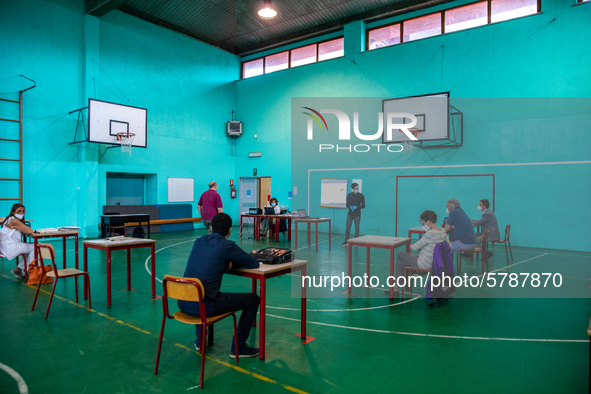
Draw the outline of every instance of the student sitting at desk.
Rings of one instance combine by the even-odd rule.
[[[409,267],[425,269],[433,269],[433,254],[436,244],[440,243],[444,241],[451,245],[446,233],[444,230],[436,225],[437,219],[436,212],[427,210],[420,215],[420,222],[426,232],[419,241],[410,246],[411,250],[420,250],[419,254],[417,255],[406,252],[402,252],[398,253],[394,276],[396,278],[403,275],[403,271],[405,267]],[[398,286],[394,286],[394,293],[399,291]]]
[[[11,209],[10,215],[7,216],[2,223],[2,228],[0,232],[0,253],[10,261],[21,254],[27,254],[26,262],[29,263],[34,260],[34,245],[22,242],[22,234],[33,234],[33,230],[24,224],[25,207],[21,204],[14,204]],[[25,265],[25,261],[21,261],[18,266],[11,270],[14,275],[20,279],[26,278],[22,270],[26,269]]]
[[[476,246],[476,239],[473,228],[471,219],[467,215],[460,207],[460,202],[456,199],[449,199],[446,208],[449,216],[445,221],[445,229],[450,235],[451,241],[452,253],[460,249],[471,250]]]
[[[258,295],[253,293],[222,293],[220,289],[224,273],[233,266],[237,268],[259,268],[259,262],[233,242],[228,240],[232,230],[232,219],[226,213],[217,213],[212,220],[212,233],[199,238],[195,242],[188,261],[184,277],[197,278],[202,282],[204,289],[204,301],[208,317],[222,314],[232,311],[242,311],[237,328],[237,337],[239,357],[256,357],[259,353],[259,349],[247,346],[246,341],[257,315],[260,299]],[[199,317],[199,303],[179,300],[178,305],[181,310],[188,315]],[[196,336],[195,347],[199,352],[199,326],[196,326]],[[229,357],[235,357],[235,343],[233,339]]]

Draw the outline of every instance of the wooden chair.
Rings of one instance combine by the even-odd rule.
[[[84,283],[89,285],[85,292],[88,296],[88,307],[91,308],[90,281],[88,272],[82,271],[75,268],[58,269],[55,262],[55,251],[53,245],[40,243],[37,245],[38,249],[38,256],[41,267],[45,267],[44,259],[50,259],[52,265],[53,271],[45,273],[43,269],[40,277],[37,290],[31,310],[34,310],[39,291],[44,275],[54,278],[53,285],[45,317],[47,319],[54,294],[57,283],[60,278],[65,278],[74,277],[75,279],[76,303],[78,303],[78,295],[77,276],[86,276]]]
[[[482,240],[481,247],[477,247],[471,250],[465,249],[461,249],[456,251],[456,259],[457,263],[456,270],[456,274],[459,274],[461,271],[461,253],[463,252],[472,254],[481,254],[481,258],[483,273],[484,275],[484,268],[485,262],[487,267],[486,273],[489,271],[488,266],[488,258],[487,254],[488,250],[488,244],[487,239],[488,235],[488,231],[485,231],[482,236]]]
[[[404,295],[405,287],[410,289],[410,293],[412,294],[413,287],[411,281],[409,281],[409,275],[415,275],[413,274],[421,275],[425,275],[429,273],[432,273],[432,269],[426,269],[411,267],[404,267],[403,272],[405,276],[406,282],[406,286],[401,289],[401,298],[404,298]]]
[[[507,265],[509,265],[509,252],[511,255],[511,261],[513,261],[512,250],[511,251],[510,238],[510,233],[511,225],[507,225],[505,228],[505,237],[503,240],[495,241],[491,241],[491,244],[493,244],[493,248],[495,243],[503,243],[505,246],[506,255],[507,259]]]
[[[204,387],[204,370],[206,339],[207,327],[210,327],[209,345],[213,344],[213,324],[229,316],[233,316],[234,342],[237,363],[239,361],[237,335],[237,326],[235,312],[231,312],[211,317],[206,317],[206,308],[202,301],[204,297],[204,288],[200,280],[196,278],[188,278],[165,275],[163,281],[164,294],[162,298],[163,306],[163,315],[154,374],[158,373],[159,360],[160,356],[166,319],[175,319],[183,323],[200,326],[199,345],[201,356],[200,383],[200,388]],[[200,314],[201,318],[188,315],[181,311],[178,311],[171,316],[168,307],[168,297],[175,299],[187,301],[199,302]]]

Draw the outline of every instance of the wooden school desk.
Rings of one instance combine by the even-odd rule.
[[[370,275],[370,248],[375,248],[390,249],[390,276],[394,276],[394,265],[395,261],[394,256],[394,252],[396,248],[406,245],[406,251],[410,253],[410,238],[366,235],[356,238],[348,239],[348,274],[351,279],[349,283],[348,293],[351,294],[352,270],[352,246],[367,247],[366,256],[366,273],[368,278]],[[390,299],[393,299],[393,295],[394,291],[392,286],[390,286]]]
[[[156,287],[155,280],[156,276],[155,269],[155,246],[156,240],[125,237],[111,241],[107,239],[93,240],[85,240],[82,242],[84,246],[84,271],[88,271],[88,249],[97,249],[107,251],[106,261],[107,260],[106,272],[107,280],[107,307],[111,308],[111,252],[118,250],[127,250],[127,291],[131,290],[131,285],[130,254],[131,249],[147,247],[151,248],[151,271],[152,293],[152,299],[156,299]],[[83,295],[86,297],[86,293]]]
[[[40,233],[35,233],[28,235],[33,239],[34,243],[35,259],[39,258],[38,257],[38,252],[37,247],[39,239],[56,238],[63,238],[63,268],[66,269],[66,238],[73,237],[75,244],[75,268],[78,269],[79,267],[79,250],[78,246],[79,230],[74,231],[60,231]]]
[[[318,251],[318,223],[328,222],[328,231],[329,249],[331,249],[331,218],[297,218],[294,220],[295,226],[295,249],[297,249],[297,244],[298,236],[297,227],[298,223],[307,223],[307,236],[308,246],[310,246],[311,239],[310,232],[311,228],[311,224],[316,224],[315,234],[316,236],[316,251]]]
[[[263,264],[257,269],[234,268],[227,272],[229,274],[251,278],[252,280],[253,293],[256,294],[257,280],[260,282],[259,294],[260,298],[259,346],[259,359],[264,360],[265,356],[266,310],[266,279],[288,274],[297,271],[301,271],[302,276],[306,276],[306,267],[309,261],[299,260],[295,260],[292,262],[273,265]],[[301,338],[306,339],[306,288],[301,286]]]

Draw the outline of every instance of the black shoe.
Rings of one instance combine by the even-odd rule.
[[[346,241],[342,243],[341,246],[346,247],[348,246],[348,242]]]
[[[23,280],[25,279],[25,275],[24,275],[22,270],[18,267],[16,267],[11,270],[11,273],[17,277],[19,279]]]
[[[240,349],[237,356],[245,358],[250,358],[255,357],[259,355],[259,349],[257,348],[252,348],[246,345]],[[235,358],[236,356],[235,349],[234,351],[234,346],[232,346],[229,356],[230,357]]]

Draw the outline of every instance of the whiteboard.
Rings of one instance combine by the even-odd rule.
[[[168,202],[194,202],[194,178],[168,178]]]
[[[347,184],[347,179],[340,179],[328,178],[326,179],[321,179],[321,206],[331,207],[346,208]]]

